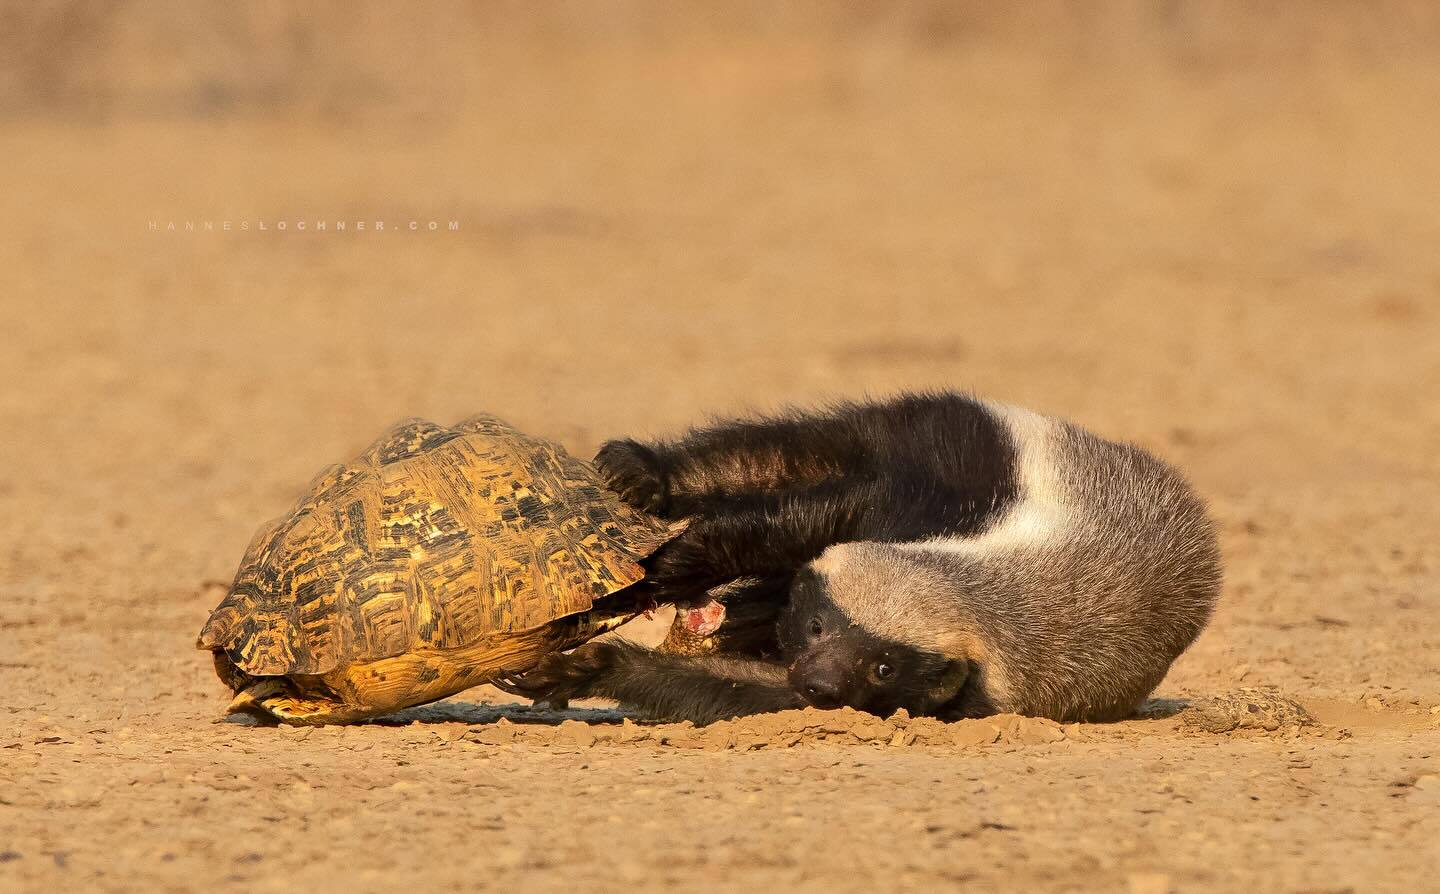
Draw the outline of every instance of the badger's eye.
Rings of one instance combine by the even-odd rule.
[[[874,672],[876,677],[881,680],[885,680],[891,678],[895,671],[893,665],[882,661],[876,664],[874,668]]]
[[[808,624],[808,631],[811,636],[818,637],[823,633],[823,625],[819,618],[811,618]]]

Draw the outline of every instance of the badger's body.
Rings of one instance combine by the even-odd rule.
[[[609,443],[596,461],[625,498],[663,515],[691,517],[689,530],[654,557],[650,575],[662,599],[695,604],[713,587],[728,586],[735,600],[768,599],[779,616],[773,636],[752,637],[745,656],[683,658],[620,644],[592,644],[570,656],[556,656],[514,684],[517,691],[540,697],[609,696],[655,716],[705,720],[806,703],[959,717],[1006,711],[1065,719],[1111,719],[1130,713],[1206,625],[1220,587],[1220,554],[1202,503],[1175,470],[1137,447],[1106,441],[1062,420],[957,394],[933,394],[720,425],[668,444]]]

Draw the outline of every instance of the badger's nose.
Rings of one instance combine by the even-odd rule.
[[[845,704],[845,670],[838,663],[822,659],[812,659],[807,656],[796,663],[789,672],[791,687],[810,704],[819,708],[835,708]]]
[[[802,692],[803,696],[811,705],[821,708],[832,708],[841,706],[842,700],[840,687],[831,681],[813,680],[804,685]]]

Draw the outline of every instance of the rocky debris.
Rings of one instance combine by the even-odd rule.
[[[1245,730],[1269,732],[1297,732],[1302,728],[1315,726],[1316,722],[1301,704],[1271,688],[1241,688],[1229,693],[1194,700],[1176,716],[1182,730],[1219,734]]]
[[[849,708],[826,710],[808,708],[749,716],[697,726],[690,722],[666,723],[638,722],[615,708],[573,707],[557,710],[542,706],[448,703],[410,711],[367,724],[391,729],[390,735],[412,747],[431,745],[480,749],[496,746],[535,746],[569,750],[641,744],[655,747],[714,752],[776,750],[813,746],[863,746],[879,749],[971,749],[1029,747],[1177,734],[1297,735],[1301,730],[1334,738],[1348,735],[1342,728],[1322,726],[1298,703],[1272,688],[1250,687],[1192,700],[1154,699],[1141,706],[1134,720],[1115,724],[1063,724],[1047,719],[1008,714],[949,722],[930,717],[912,717],[903,710],[884,718]],[[312,745],[321,737],[341,748],[370,748],[362,727],[281,727],[279,733],[294,742]]]
[[[1064,726],[1048,719],[1005,715],[947,723],[930,717],[911,718],[904,710],[884,719],[849,708],[828,711],[806,708],[720,721],[701,727],[688,722],[650,725],[632,721],[587,723],[572,717],[555,724],[515,723],[503,716],[492,723],[470,726],[463,739],[486,745],[514,744],[581,748],[642,743],[671,748],[711,751],[738,751],[773,750],[818,744],[886,748],[972,748],[996,745],[1046,745],[1079,737],[1079,725]]]

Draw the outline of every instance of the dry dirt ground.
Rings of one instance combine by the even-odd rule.
[[[1023,17],[994,6],[438,6],[402,15],[385,7],[72,4],[4,5],[0,34],[0,768],[0,890],[242,891],[788,889],[1415,891],[1440,878],[1440,395],[1440,25],[1430,4],[1206,4],[1174,1],[1034,5]],[[1142,443],[1183,465],[1214,505],[1229,569],[1214,625],[1176,665],[1147,718],[1070,728],[1012,717],[954,725],[811,711],[707,728],[637,726],[606,710],[537,715],[483,689],[385,724],[301,731],[215,722],[226,697],[193,639],[258,523],[284,509],[311,474],[407,414],[448,421],[485,408],[587,455],[607,436],[672,432],[713,413],[937,384],[970,388]]]

